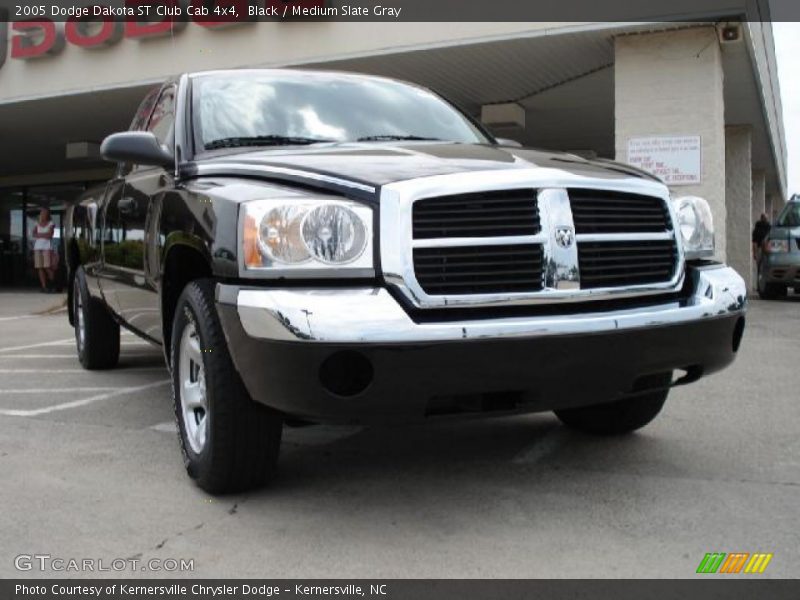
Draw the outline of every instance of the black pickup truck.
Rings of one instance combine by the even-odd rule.
[[[146,96],[128,132],[112,134],[102,144],[103,157],[118,164],[116,176],[104,186],[84,192],[67,217],[70,314],[81,364],[88,369],[112,368],[118,363],[120,325],[161,347],[173,379],[174,406],[186,468],[199,485],[213,494],[261,486],[274,471],[284,422],[381,422],[459,414],[498,414],[553,410],[566,425],[597,434],[625,433],[646,425],[660,410],[671,386],[690,382],[724,367],[733,361],[744,330],[746,287],[735,271],[713,260],[713,227],[708,203],[697,197],[670,198],[668,188],[652,176],[622,164],[523,148],[494,139],[478,122],[429,90],[395,80],[341,73],[281,70],[242,70],[184,74]]]

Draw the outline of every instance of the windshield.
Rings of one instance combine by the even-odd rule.
[[[226,147],[290,145],[330,142],[409,140],[440,140],[468,143],[484,143],[489,142],[475,125],[456,109],[438,96],[422,88],[389,80],[332,73],[299,73],[295,72],[255,74],[251,71],[221,75],[217,74],[196,77],[193,84],[193,105],[195,117],[195,139],[200,150],[209,150]]]
[[[784,209],[778,218],[777,225],[781,227],[800,227],[800,202],[791,202],[786,205]]]

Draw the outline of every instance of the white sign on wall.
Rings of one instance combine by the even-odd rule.
[[[632,138],[628,142],[628,162],[632,165],[647,171],[659,177],[668,185],[673,186],[699,184],[702,180],[702,163],[701,136],[683,135],[685,136],[660,136]]]

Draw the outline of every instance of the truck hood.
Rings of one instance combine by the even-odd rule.
[[[187,175],[244,176],[291,182],[302,185],[348,192],[354,195],[376,195],[381,186],[394,182],[424,177],[483,171],[521,169],[546,168],[588,178],[614,180],[635,178],[659,181],[651,175],[627,165],[604,160],[588,160],[571,154],[512,147],[488,145],[430,142],[379,143],[343,143],[319,145],[297,149],[260,149],[256,151],[228,151],[223,154],[205,156],[189,166]]]

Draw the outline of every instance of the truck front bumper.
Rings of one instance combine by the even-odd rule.
[[[679,370],[686,372],[683,382],[717,371],[733,361],[743,332],[746,292],[744,281],[730,268],[714,265],[687,270],[693,291],[689,297],[652,306],[590,313],[431,322],[416,322],[386,289],[377,287],[348,289],[270,289],[218,284],[217,293],[218,308],[232,358],[252,398],[288,414],[317,421],[360,422],[409,419],[444,413],[504,411],[538,411],[600,403],[664,386],[662,374]]]

